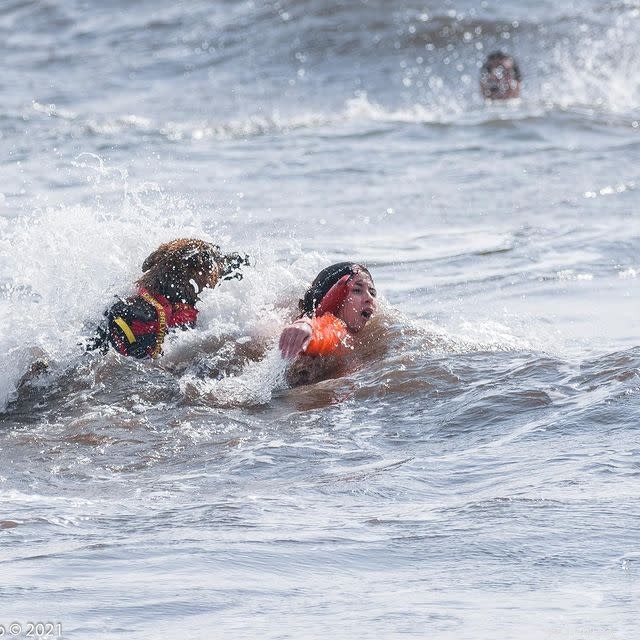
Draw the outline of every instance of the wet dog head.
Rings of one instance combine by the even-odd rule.
[[[197,239],[177,239],[162,245],[146,258],[142,266],[144,274],[138,283],[152,292],[163,295],[173,302],[181,301],[191,304],[196,302],[201,289],[215,287],[221,279],[242,278],[240,268],[248,263],[248,257],[237,253],[223,254],[217,245]]]

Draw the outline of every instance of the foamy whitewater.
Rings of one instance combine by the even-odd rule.
[[[386,0],[241,2],[7,1],[0,8],[2,99],[0,107],[0,636],[13,637],[121,638],[432,638],[477,640],[503,638],[623,639],[636,637],[640,594],[640,373],[639,318],[640,4],[634,0],[554,3]],[[253,257],[244,278],[203,293],[198,329],[170,335],[162,359],[147,363],[82,350],[113,296],[128,294],[144,259],[159,243],[178,237],[198,237]],[[324,265],[350,259],[368,264],[380,293],[381,311],[371,322],[371,357],[354,372],[305,387],[287,389],[276,339],[311,279]],[[499,48],[516,55],[524,76],[521,100],[507,104],[485,104],[478,93],[479,68],[487,54]]]

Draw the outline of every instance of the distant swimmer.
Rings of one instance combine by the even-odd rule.
[[[314,382],[336,371],[340,361],[357,347],[357,337],[377,310],[376,291],[371,274],[365,266],[350,262],[342,262],[323,269],[316,277],[299,304],[301,316],[285,328],[280,336],[279,347],[283,357],[292,360],[287,372],[287,380],[293,386]]]
[[[195,326],[198,313],[196,306],[201,292],[206,288],[213,288],[222,280],[243,277],[239,269],[248,262],[248,258],[237,253],[223,254],[218,246],[198,239],[178,239],[162,245],[144,260],[142,267],[143,275],[137,282],[137,290],[135,294],[112,305],[105,313],[105,318],[95,337],[88,346],[88,350],[100,349],[105,353],[110,345],[121,354],[138,358],[157,358],[162,352],[163,342],[168,331],[177,328],[185,329]]]
[[[521,80],[521,75],[519,67],[517,63],[513,57],[501,51],[497,51],[490,54],[485,61],[481,69],[480,80],[480,87],[482,94],[486,99],[497,100],[502,100],[518,98],[520,96]]]

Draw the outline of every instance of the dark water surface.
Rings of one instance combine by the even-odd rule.
[[[640,599],[640,381],[639,310],[640,4],[631,1],[562,3],[358,1],[342,2],[110,2],[9,0],[0,6],[0,148],[0,625],[58,621],[66,638],[393,638],[634,638]],[[114,294],[126,293],[144,257],[163,240],[199,236],[254,255],[256,268],[204,296],[199,330],[173,336],[161,361],[141,364],[114,356],[82,356],[77,344]],[[288,390],[274,342],[309,280],[325,265],[346,258],[368,263],[382,297],[382,312],[369,326],[370,358],[344,377]],[[516,54],[524,73],[523,97],[516,104],[484,105],[477,92],[478,69],[487,53],[500,47]],[[49,372],[17,391],[19,381],[39,357],[49,361]]]

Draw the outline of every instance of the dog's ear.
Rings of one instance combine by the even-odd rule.
[[[151,269],[159,263],[166,256],[167,252],[167,244],[163,244],[156,250],[149,255],[144,261],[142,265],[142,271],[145,272]]]

